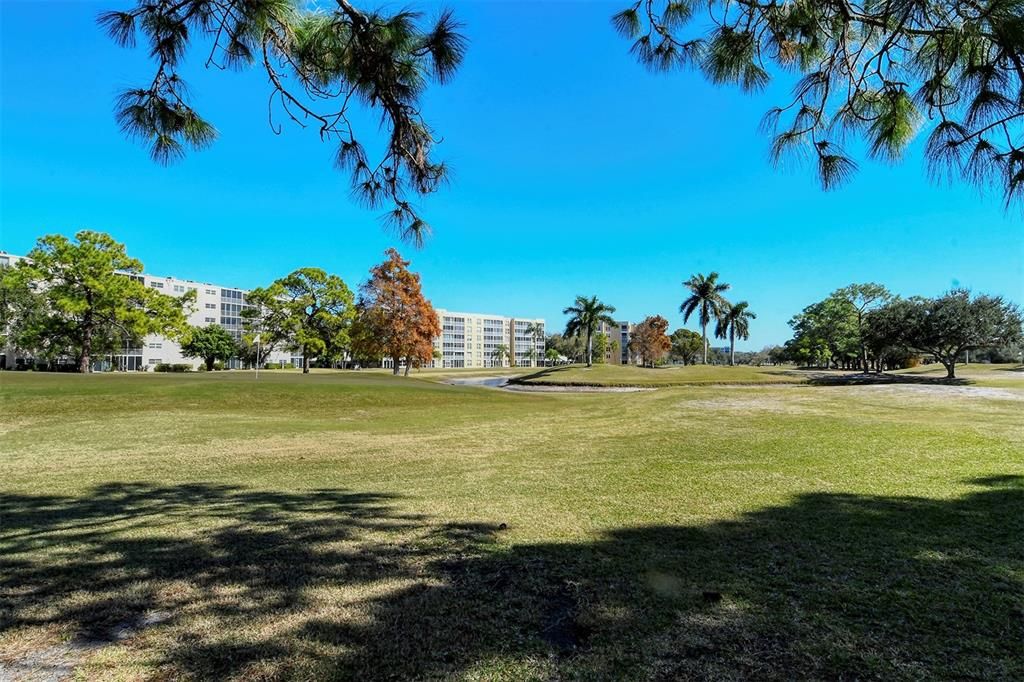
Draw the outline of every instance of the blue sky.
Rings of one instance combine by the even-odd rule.
[[[692,273],[716,270],[758,314],[747,349],[788,339],[787,320],[802,307],[851,282],[880,281],[898,293],[934,295],[956,284],[1024,301],[1024,223],[1019,212],[1006,214],[997,196],[980,197],[973,189],[933,185],[925,179],[919,141],[899,166],[863,161],[857,179],[837,192],[822,193],[808,169],[773,170],[767,159],[768,140],[757,129],[763,111],[786,97],[785,82],[754,96],[709,85],[697,74],[651,75],[633,61],[607,19],[623,3],[448,3],[464,21],[471,43],[464,65],[452,85],[432,89],[423,104],[427,119],[445,139],[439,152],[455,168],[452,185],[418,204],[436,232],[419,252],[383,230],[376,214],[350,203],[346,177],[331,168],[332,145],[320,143],[314,131],[286,125],[277,137],[267,125],[267,84],[259,72],[205,71],[196,53],[183,69],[197,107],[221,131],[217,144],[168,169],[154,165],[143,149],[122,138],[111,116],[113,94],[121,87],[145,83],[152,71],[143,49],[117,49],[93,23],[98,10],[131,6],[127,0],[98,3],[0,2],[0,249],[24,254],[41,234],[87,228],[109,232],[152,272],[244,287],[261,285],[298,267],[317,266],[341,275],[354,289],[390,245],[412,259],[434,304],[449,309],[544,317],[552,328],[564,324],[560,310],[578,294],[596,294],[632,321],[660,313],[680,327],[681,282]],[[413,5],[433,15],[439,5],[419,1]],[[363,126],[363,138],[374,138],[373,123]]]

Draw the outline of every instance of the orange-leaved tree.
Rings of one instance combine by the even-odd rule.
[[[441,326],[437,315],[430,302],[422,294],[419,274],[410,272],[408,268],[410,261],[404,260],[393,247],[385,252],[386,260],[371,269],[369,279],[361,285],[356,306],[356,318],[352,338],[355,356],[369,359],[392,358],[394,374],[398,374],[401,360],[406,359],[406,375],[412,365],[430,361],[433,357],[433,339],[441,334]]]
[[[666,333],[669,324],[668,320],[659,315],[650,316],[634,327],[630,337],[629,348],[632,353],[640,356],[643,365],[652,367],[665,356],[671,347],[671,342]]]

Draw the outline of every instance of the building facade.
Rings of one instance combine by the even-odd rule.
[[[627,321],[615,321],[615,325],[610,325],[604,322],[599,323],[597,331],[608,336],[609,342],[605,352],[605,362],[609,364],[624,365],[632,364],[635,360],[629,349],[629,344],[634,325]]]
[[[201,327],[216,324],[228,331],[236,342],[241,340],[243,332],[242,311],[250,306],[246,298],[247,290],[219,285],[145,274],[131,276],[138,277],[148,287],[169,295],[180,297],[193,290],[196,297],[187,320],[191,326]],[[146,336],[140,349],[130,349],[126,355],[114,355],[112,361],[115,369],[129,369],[150,368],[159,364],[189,364],[196,368],[203,362],[199,359],[183,357],[178,342],[159,336]],[[281,365],[289,363],[299,366],[302,362],[301,353],[284,349],[275,349],[266,360],[270,364]],[[224,365],[233,369],[243,368],[243,362],[237,358],[233,358]]]
[[[436,308],[442,327],[442,335],[433,341],[435,350],[440,352],[441,357],[433,362],[431,366],[448,368],[531,367],[540,365],[544,359],[545,341],[545,323],[543,319],[513,318],[490,314],[455,312]]]

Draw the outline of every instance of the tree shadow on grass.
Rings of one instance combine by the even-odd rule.
[[[802,371],[802,376],[809,384],[817,386],[850,386],[873,385],[923,385],[946,386],[965,386],[975,384],[972,380],[959,377],[951,378],[909,374],[873,373],[852,372],[841,374],[820,372],[815,374],[813,370]]]
[[[390,496],[342,491],[274,494],[224,486],[107,485],[82,498],[4,495],[0,536],[0,642],[15,643],[37,628],[57,628],[66,636],[113,645],[88,652],[86,677],[132,661],[145,661],[144,675],[209,679],[411,679],[452,677],[616,679],[968,678],[1019,679],[1023,674],[1024,485],[1020,476],[996,475],[965,482],[977,488],[953,500],[813,493],[730,520],[698,526],[618,528],[590,542],[517,544],[491,523],[443,524],[398,511]]]

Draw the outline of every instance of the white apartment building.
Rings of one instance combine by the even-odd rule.
[[[442,335],[434,341],[435,350],[440,351],[442,358],[433,362],[431,366],[450,368],[526,367],[539,366],[544,359],[545,343],[545,323],[543,319],[513,318],[490,314],[453,312],[443,309],[435,309],[442,324]],[[497,348],[504,346],[508,354],[500,359],[496,357]]]
[[[192,290],[197,294],[188,317],[189,325],[201,327],[216,323],[222,326],[237,340],[241,340],[242,330],[241,310],[249,305],[246,300],[246,290],[212,284],[146,274],[130,274],[126,275],[141,282],[146,286],[172,296],[180,297]],[[129,346],[106,356],[95,358],[94,368],[102,370],[112,369],[133,371],[151,369],[159,364],[189,364],[195,369],[203,362],[199,359],[183,357],[179,343],[155,334],[144,337],[139,347]],[[291,363],[301,365],[301,355],[285,349],[278,349],[271,353],[268,362],[274,364]],[[0,251],[0,267],[11,265],[23,258]],[[13,352],[0,349],[9,368],[16,366],[16,358]],[[225,364],[232,368],[240,368],[243,362],[235,358]]]
[[[462,313],[436,309],[444,331],[434,341],[434,348],[442,354],[442,358],[426,366],[456,368],[514,366],[539,366],[544,359],[545,343],[544,319],[513,318],[490,314]],[[195,300],[188,318],[189,324],[195,326],[219,324],[239,340],[242,334],[242,310],[249,306],[244,289],[148,274],[127,275],[164,294],[181,297],[190,291],[195,291]],[[195,369],[202,363],[200,359],[183,357],[179,343],[161,336],[151,335],[144,338],[139,347],[128,347],[105,357],[96,357],[95,368],[135,371],[151,369],[159,364],[189,364]],[[278,348],[267,361],[274,364],[291,363],[298,367],[302,361],[301,353]],[[0,251],[0,267],[14,264],[20,257]],[[0,349],[7,368],[15,367],[15,353]],[[503,345],[509,354],[499,360],[494,352]],[[241,368],[242,362],[236,358],[226,363],[229,368]],[[381,364],[390,368],[391,359],[386,357]]]
[[[241,313],[244,308],[252,307],[246,301],[247,290],[206,283],[143,274],[130,276],[143,282],[146,286],[166,294],[178,297],[194,290],[197,294],[187,321],[190,325],[200,327],[216,323],[227,330],[237,341],[241,340],[243,330]],[[195,370],[202,362],[199,358],[185,358],[178,343],[164,337],[152,335],[144,339],[141,348],[129,348],[126,354],[112,356],[115,368],[132,370],[164,363],[171,364],[191,364]],[[302,362],[301,354],[287,349],[275,349],[268,358],[267,362],[273,364],[291,363],[297,366]],[[237,357],[226,363],[227,367],[236,369],[244,366]]]

